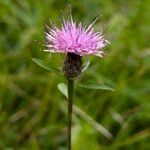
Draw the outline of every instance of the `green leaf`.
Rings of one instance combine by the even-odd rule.
[[[86,71],[88,68],[90,64],[90,61],[87,61],[85,65],[82,70],[82,72]]]
[[[81,87],[89,89],[95,89],[99,90],[99,89],[103,90],[107,90],[114,91],[114,89],[108,85],[104,83],[99,83],[91,81],[87,81],[89,82],[79,83],[78,82],[78,86]]]
[[[63,83],[59,83],[57,86],[61,93],[65,96],[66,96],[67,100],[68,98],[68,94],[67,85]]]
[[[54,68],[50,67],[48,63],[47,62],[40,59],[34,58],[32,58],[33,61],[40,66],[45,69],[56,73],[59,74],[63,75],[61,69],[59,68]]]

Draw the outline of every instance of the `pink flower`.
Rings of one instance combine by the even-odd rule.
[[[61,29],[60,29],[55,26],[52,28],[48,28],[48,32],[45,32],[46,38],[46,44],[47,48],[49,49],[44,51],[49,51],[53,53],[74,53],[81,56],[90,55],[90,54],[95,55],[101,57],[103,57],[103,52],[101,49],[110,43],[104,38],[104,36],[99,32],[94,32],[93,29],[93,24],[94,24],[96,20],[90,25],[87,28],[82,26],[81,23],[78,25],[74,22],[73,22],[72,18],[68,21],[63,23]]]

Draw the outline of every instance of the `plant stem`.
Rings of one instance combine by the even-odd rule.
[[[72,78],[71,80],[68,76],[68,150],[69,150],[73,149],[71,147],[71,133],[72,119],[72,114],[73,100],[73,95],[74,81]]]

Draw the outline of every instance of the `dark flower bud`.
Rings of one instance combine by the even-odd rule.
[[[70,78],[76,77],[76,76],[80,75],[80,74],[82,70],[82,58],[81,56],[74,53],[67,53],[66,58],[64,62],[63,71],[66,76]]]

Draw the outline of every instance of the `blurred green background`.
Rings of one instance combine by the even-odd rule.
[[[34,57],[46,60],[53,66],[62,66],[64,58],[64,56],[59,54],[50,56],[49,54],[43,52],[44,47],[34,40],[40,41],[42,44],[44,40],[43,28],[43,22],[49,22],[50,18],[60,26],[61,10],[67,18],[68,4],[72,4],[72,11],[74,19],[86,25],[90,24],[97,16],[101,16],[95,25],[95,31],[103,31],[111,42],[111,45],[104,50],[107,54],[104,59],[96,57],[85,57],[85,60],[90,59],[91,63],[90,68],[84,73],[88,81],[91,78],[98,78],[99,81],[105,81],[115,87],[115,92],[107,91],[91,90],[79,88],[75,88],[75,94],[74,103],[94,119],[98,124],[103,126],[113,134],[113,140],[109,140],[100,132],[96,130],[96,125],[86,121],[86,116],[79,113],[73,115],[73,150],[135,150],[150,150],[150,105],[149,101],[150,85],[149,75],[150,51],[150,13],[149,8],[150,4],[150,0],[79,0],[73,0],[69,1],[65,0],[0,0],[0,150],[49,150],[67,150],[67,137],[66,133],[67,119],[67,106],[65,103],[65,98],[57,88],[57,84],[61,82],[65,82],[64,78],[48,71],[36,65],[31,59]]]

